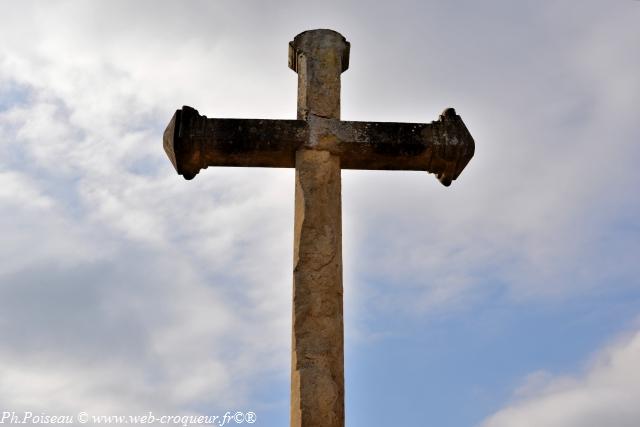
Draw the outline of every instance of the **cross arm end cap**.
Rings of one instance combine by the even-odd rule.
[[[187,106],[183,106],[183,108],[176,111],[164,132],[163,139],[163,143],[164,149],[171,162],[178,173],[188,180],[193,179],[202,167],[201,152],[200,148],[193,145],[198,143],[191,138],[185,137],[186,130],[192,128],[195,121],[205,119],[206,117],[200,116],[197,110]]]
[[[475,151],[475,143],[473,138],[466,127],[462,119],[456,112],[454,108],[448,107],[441,113],[438,121],[433,123],[436,125],[434,154],[430,163],[431,171],[443,185],[447,187],[451,185],[452,181],[456,180],[462,172],[473,156]]]

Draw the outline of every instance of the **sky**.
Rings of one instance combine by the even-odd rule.
[[[422,172],[346,171],[342,173],[346,410],[346,426],[392,425],[454,427],[636,427],[640,418],[640,222],[639,184],[640,2],[632,0],[536,1],[272,1],[0,1],[0,321],[0,412],[58,415],[139,415],[221,415],[228,411],[255,412],[258,426],[287,426],[289,414],[294,171],[253,168],[209,168],[189,182],[176,175],[162,148],[162,134],[175,110],[188,104],[209,117],[295,119],[297,76],[287,66],[288,41],[304,30],[326,27],[341,32],[351,43],[350,69],[342,75],[342,119],[364,121],[431,122],[445,107],[455,107],[476,140],[476,155],[453,186],[445,188],[432,176]]]

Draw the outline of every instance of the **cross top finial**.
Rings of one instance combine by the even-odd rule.
[[[318,29],[314,30],[308,30],[296,35],[293,41],[289,42],[289,66],[293,71],[298,72],[298,55],[310,54],[319,48],[330,48],[335,50],[340,54],[341,62],[341,72],[347,71],[349,65],[350,43],[340,33],[330,29]]]
[[[298,102],[297,119],[306,120],[311,116],[321,117],[329,119],[340,119],[340,75],[348,68],[350,44],[340,33],[326,29],[317,29],[303,32],[297,35],[289,44],[289,67],[298,73]]]

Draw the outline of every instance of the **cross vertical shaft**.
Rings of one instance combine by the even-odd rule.
[[[349,45],[341,35],[328,29],[303,32],[290,44],[290,65],[298,74],[298,119],[308,121],[310,129],[306,147],[296,151],[295,164],[296,171],[294,249],[291,390],[291,427],[344,427],[344,363],[341,206],[341,172],[339,156],[323,150],[311,148],[319,142],[314,140],[314,117],[340,120],[340,74],[346,69]]]

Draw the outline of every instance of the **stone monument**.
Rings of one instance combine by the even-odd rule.
[[[164,133],[164,149],[178,173],[190,180],[201,170],[210,166],[272,167],[295,168],[295,195],[291,385],[291,427],[344,427],[344,376],[343,301],[341,235],[341,169],[418,170],[433,173],[447,187],[456,179],[473,156],[475,143],[462,120],[451,107],[447,109],[432,124],[340,121],[340,74],[348,69],[350,45],[343,36],[334,31],[322,29],[302,32],[289,43],[289,67],[298,74],[298,95],[297,120],[223,119],[207,118],[194,109],[186,106],[176,112]]]

